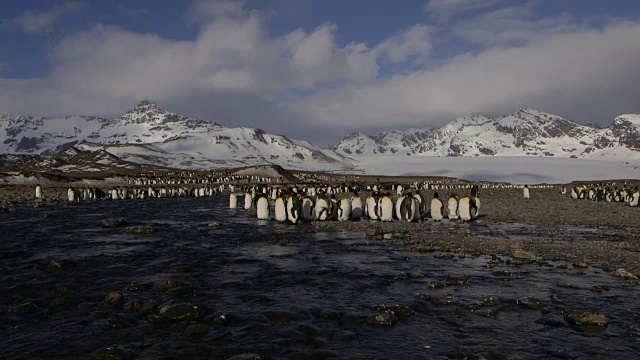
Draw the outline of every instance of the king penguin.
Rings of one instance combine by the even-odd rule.
[[[432,219],[437,222],[441,221],[443,219],[442,210],[443,205],[441,201],[439,199],[439,193],[435,192],[432,200],[431,201],[430,210]]]
[[[640,198],[640,188],[636,186],[635,190],[631,196],[629,203],[629,206],[633,207],[637,207],[639,206]]]
[[[292,194],[287,198],[287,202],[286,211],[288,220],[292,223],[295,224],[301,220],[302,212],[302,203],[299,196],[296,194]]]
[[[323,194],[319,194],[316,201],[315,208],[315,219],[321,221],[325,221],[329,219],[331,215],[331,208],[330,201]]]
[[[306,221],[310,221],[314,220],[315,216],[314,211],[314,204],[310,197],[303,197],[302,200],[302,219]]]
[[[358,220],[362,217],[363,211],[363,204],[357,190],[355,190],[353,195],[351,199],[351,218],[354,220]]]
[[[266,195],[264,194],[260,194],[256,199],[256,206],[257,218],[261,220],[269,220],[269,203]]]
[[[284,222],[287,221],[286,201],[284,196],[283,194],[279,194],[276,199],[275,201],[275,205],[274,209],[275,213],[275,219],[280,222]]]
[[[42,198],[42,189],[40,185],[38,184],[36,184],[35,189],[35,199],[37,200],[41,200]]]
[[[338,201],[337,208],[337,220],[342,222],[350,220],[351,216],[352,209],[352,205],[350,199],[348,198],[343,198]]]
[[[230,193],[229,204],[229,208],[232,209],[236,209],[237,207],[237,197],[235,193],[233,192]]]
[[[529,185],[524,185],[523,190],[523,195],[524,199],[530,199],[530,190],[528,186]]]
[[[385,222],[389,222],[393,221],[393,202],[390,193],[387,193],[379,199],[378,204],[378,208],[379,214],[378,216],[380,220]]]
[[[448,201],[448,217],[450,220],[454,220],[458,219],[458,203],[457,199],[456,194],[452,193]]]
[[[401,202],[398,200],[400,203],[400,207],[398,213],[398,217],[401,222],[412,222],[420,220],[420,204],[418,200],[410,193],[405,195],[407,196],[403,196]]]
[[[68,201],[71,202],[75,202],[76,197],[75,195],[75,191],[70,187],[69,186],[67,193],[68,197]]]
[[[371,220],[378,220],[378,194],[375,190],[366,200],[366,212],[368,216]]]
[[[252,206],[253,201],[253,197],[251,193],[248,190],[246,193],[245,191],[244,202],[244,209],[246,210],[250,210]]]

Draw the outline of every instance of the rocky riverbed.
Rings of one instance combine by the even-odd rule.
[[[471,224],[444,221],[440,223],[316,222],[293,226],[257,220],[241,210],[229,211],[227,196],[186,199],[162,199],[88,202],[77,205],[58,204],[12,204],[9,211],[0,213],[2,275],[0,309],[5,356],[11,359],[92,357],[98,359],[165,358],[239,359],[328,358],[551,359],[634,358],[640,337],[640,305],[637,300],[640,244],[637,223],[639,209],[617,203],[595,203],[559,195],[559,189],[533,189],[530,201],[523,200],[518,189],[481,189],[481,218]]]

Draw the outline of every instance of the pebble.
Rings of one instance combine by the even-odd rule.
[[[532,309],[536,309],[540,308],[540,302],[538,299],[531,297],[523,297],[516,300],[516,303],[521,306],[527,308]]]
[[[620,268],[616,270],[616,276],[621,278],[626,279],[634,280],[638,279],[638,276],[637,276],[623,268]]]
[[[163,280],[155,283],[153,287],[154,290],[162,292],[165,292],[169,290],[180,286],[181,285],[177,282],[173,280]]]
[[[130,234],[150,234],[154,232],[155,231],[153,227],[151,226],[129,226],[125,228],[125,233]]]
[[[535,260],[536,256],[533,252],[521,250],[514,250],[512,253],[512,258],[516,260],[528,260],[526,261]]]
[[[101,226],[108,228],[120,227],[125,225],[128,223],[125,219],[121,218],[106,218],[108,219],[103,219],[101,222]]]
[[[597,329],[603,330],[608,324],[608,322],[605,315],[598,313],[580,312],[582,313],[568,313],[564,315],[564,320],[576,330],[581,331],[599,330]]]
[[[124,297],[122,293],[116,291],[112,291],[106,295],[104,299],[105,303],[106,303],[111,306],[120,306],[125,302]]]
[[[159,314],[163,316],[168,319],[175,320],[195,320],[199,319],[204,315],[204,311],[197,306],[189,303],[179,303],[175,304],[167,303],[169,304],[164,304],[159,307]]]
[[[368,323],[374,325],[379,325],[388,326],[392,325],[397,321],[397,317],[395,313],[390,310],[388,310],[381,313],[375,315],[370,318],[369,317]]]

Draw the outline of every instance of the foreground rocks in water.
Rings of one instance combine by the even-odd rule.
[[[151,226],[129,226],[125,228],[125,233],[130,234],[150,234],[154,232],[155,231],[153,227]]]
[[[180,286],[181,285],[177,282],[173,280],[161,280],[163,281],[159,281],[154,284],[153,289],[160,292],[165,292],[169,290]]]
[[[399,305],[401,304],[393,305],[387,305],[381,304],[383,305],[378,305],[374,307],[375,310],[384,312],[389,311],[393,312],[396,315],[401,317],[405,317],[413,315],[415,312],[414,310],[405,305]]]
[[[216,228],[221,226],[220,222],[216,221],[212,221],[208,223],[208,227],[212,227]]]
[[[397,321],[397,317],[395,313],[390,310],[388,310],[381,313],[375,315],[370,318],[369,317],[368,323],[374,325],[381,325],[388,326],[392,325]]]
[[[523,298],[518,298],[516,301],[517,304],[525,308],[534,309],[539,309],[540,307],[540,302],[538,299],[531,297],[521,297]]]
[[[159,314],[168,319],[175,320],[198,320],[204,315],[204,311],[197,306],[189,303],[178,303],[176,304],[168,303],[160,306],[158,310]]]
[[[431,281],[427,282],[426,287],[430,289],[438,289],[443,288],[447,285],[444,282],[436,280]]]
[[[382,238],[385,234],[384,230],[380,227],[375,226],[377,227],[370,227],[365,230],[365,234],[367,238]]]
[[[452,273],[447,275],[447,277],[449,281],[450,281],[452,285],[467,285],[468,281],[465,275],[463,274]]]
[[[112,291],[106,295],[104,299],[105,303],[106,303],[111,306],[120,306],[125,303],[124,297],[122,293],[116,291]]]
[[[527,261],[536,260],[536,256],[533,252],[521,250],[514,250],[512,253],[512,258],[515,260],[523,260]]]
[[[564,315],[565,321],[573,328],[578,331],[583,332],[599,332],[604,331],[608,324],[608,322],[604,314],[597,313],[593,313],[584,312],[580,313],[568,313]]]
[[[620,268],[616,270],[616,276],[621,278],[626,279],[634,280],[638,279],[638,276],[637,276],[623,268]]]
[[[125,219],[121,218],[106,218],[108,219],[103,219],[101,222],[101,226],[104,227],[108,228],[119,227],[127,225],[128,223]]]

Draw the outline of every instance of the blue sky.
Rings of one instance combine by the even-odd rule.
[[[512,112],[522,107],[532,107],[581,122],[608,125],[617,114],[639,112],[640,74],[635,64],[640,63],[640,2],[617,0],[401,0],[295,0],[235,1],[221,0],[53,1],[23,0],[0,3],[0,83],[0,112],[43,115],[85,114],[111,117],[122,113],[142,99],[151,99],[173,111],[212,120],[230,126],[255,126],[294,137],[331,142],[347,131],[375,132],[380,130],[438,126],[459,116],[475,113],[498,115]]]

